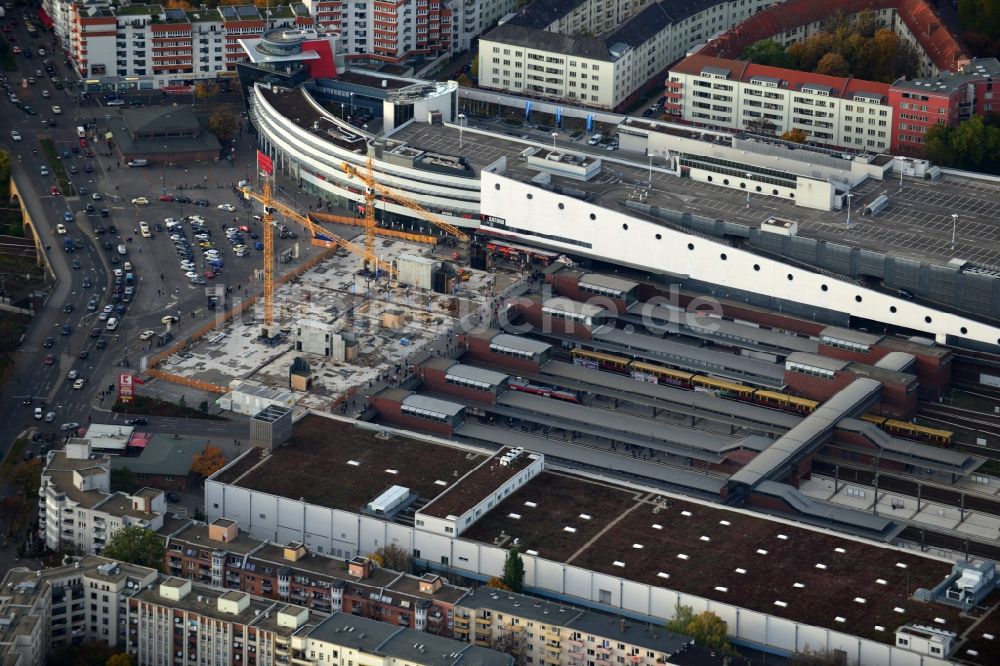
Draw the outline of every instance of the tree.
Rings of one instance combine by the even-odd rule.
[[[15,467],[9,479],[9,483],[17,487],[22,495],[26,497],[33,497],[37,496],[41,481],[42,465],[40,459],[35,458],[33,460],[19,464]]]
[[[194,90],[195,96],[200,99],[206,99],[217,95],[219,91],[219,86],[213,82],[205,81],[201,81],[196,84]]]
[[[841,77],[846,77],[850,75],[851,67],[846,58],[838,52],[829,52],[822,56],[816,67],[816,72],[825,75]]]
[[[208,129],[216,136],[221,143],[227,143],[236,135],[238,128],[238,123],[236,118],[232,111],[227,108],[219,108],[210,117],[207,124]]]
[[[779,67],[792,67],[794,64],[793,60],[782,45],[773,39],[764,39],[756,42],[745,49],[740,58],[757,64]]]
[[[223,467],[226,461],[220,448],[210,444],[206,444],[201,453],[192,460],[191,471],[199,475],[207,478]]]
[[[113,655],[106,661],[105,666],[134,666],[134,661],[131,655],[127,653],[120,653]]]
[[[387,544],[379,548],[368,556],[378,566],[396,571],[408,573],[412,570],[412,558],[409,552],[402,547],[396,544]]]
[[[457,79],[457,83],[462,87],[471,87],[473,86],[472,82],[470,78],[466,73],[461,73]]]
[[[692,607],[678,603],[675,607],[675,616],[665,626],[666,630],[673,633],[683,634],[692,636],[696,644],[731,654],[736,653],[727,639],[727,623],[712,612],[707,611],[695,614]]]
[[[113,648],[104,643],[89,642],[80,644],[62,647],[52,653],[47,660],[48,666],[106,666],[109,660],[116,654]]]
[[[820,649],[813,649],[807,644],[801,651],[793,653],[788,660],[788,666],[847,666],[847,654],[843,651],[826,648]]]
[[[495,576],[488,579],[487,586],[491,588],[507,591],[511,591],[509,587],[505,584],[501,578]]]
[[[163,564],[165,552],[165,546],[163,540],[152,531],[138,525],[131,525],[123,528],[113,535],[107,543],[101,553],[104,557],[160,570]]]
[[[727,623],[714,613],[709,611],[704,611],[694,616],[689,624],[687,633],[693,637],[696,644],[731,654],[734,650],[727,637]]]
[[[513,547],[509,549],[507,558],[504,567],[502,580],[509,590],[519,593],[523,591],[524,575],[524,565],[520,555],[518,549]]]
[[[809,137],[804,130],[796,128],[785,132],[779,137],[783,140],[796,143],[805,143]]]
[[[199,405],[199,409],[202,413],[206,413],[207,414],[209,410],[209,404],[207,400],[203,400]]]
[[[677,603],[675,606],[675,613],[674,618],[669,621],[665,626],[666,630],[673,633],[686,634],[688,633],[687,629],[694,616],[693,607]]]

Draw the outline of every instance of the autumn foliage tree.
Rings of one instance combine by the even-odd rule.
[[[675,617],[666,624],[667,631],[691,636],[696,644],[730,654],[735,654],[735,650],[730,643],[727,636],[727,623],[714,613],[707,611],[695,614],[692,607],[679,604],[675,607]]]
[[[783,133],[780,137],[783,140],[795,143],[805,143],[809,137],[803,129],[794,128]]]
[[[209,477],[225,465],[225,459],[220,448],[210,444],[205,446],[200,454],[193,459],[191,469],[194,473],[204,477]]]
[[[388,544],[378,548],[368,556],[375,564],[381,567],[397,571],[409,573],[412,568],[412,558],[406,549],[396,544]]]
[[[226,143],[235,137],[238,130],[238,123],[236,118],[232,111],[227,108],[222,108],[215,111],[210,117],[207,123],[208,128],[218,139],[222,143]]]
[[[509,587],[505,584],[501,578],[495,576],[488,579],[487,584],[488,587],[505,591],[511,591]]]

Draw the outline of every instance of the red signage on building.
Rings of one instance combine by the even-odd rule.
[[[118,380],[118,400],[121,402],[130,402],[134,399],[133,379],[133,375],[130,373],[120,373]]]
[[[273,174],[273,163],[271,158],[267,155],[260,151],[257,151],[257,162],[258,170],[262,171],[269,176]]]

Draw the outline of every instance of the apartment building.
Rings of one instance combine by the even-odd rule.
[[[209,524],[187,521],[178,521],[167,524],[160,531],[166,542],[165,568],[171,575],[300,606],[322,613],[343,613],[377,620],[427,633],[452,636],[455,603],[469,591],[465,588],[450,585],[446,579],[436,574],[427,574],[419,577],[376,566],[369,558],[357,556],[346,562],[341,558],[310,552],[300,543],[280,545],[257,540],[241,534],[235,521],[219,517]]]
[[[894,130],[893,152],[909,155],[919,155],[924,145],[926,131],[938,123],[952,127],[974,115],[982,115],[1000,112],[1000,83],[995,83],[1000,77],[1000,62],[995,58],[975,59],[955,72],[943,72],[933,77],[897,80],[890,86],[889,99],[894,115]]]
[[[841,147],[870,152],[887,152],[891,147],[893,114],[888,84],[822,75],[694,54],[671,67],[665,89],[667,113],[679,120],[703,127],[732,129],[779,135],[792,129],[805,132],[809,141],[833,147]]]
[[[106,455],[92,454],[90,444],[86,439],[71,439],[62,451],[50,452],[41,476],[39,496],[39,535],[49,549],[85,553],[98,553],[113,535],[126,526],[137,525],[155,530],[162,527],[166,503],[163,491],[145,487],[133,495],[110,491],[110,458]]]
[[[367,666],[513,666],[515,658],[502,652],[446,638],[424,634],[416,631],[342,613],[337,613],[292,638],[292,655],[295,663],[310,666],[324,665],[347,666],[357,663]]]
[[[105,642],[111,646],[125,646],[129,598],[158,578],[155,569],[119,562],[96,556],[86,556],[75,562],[64,566],[34,571],[19,566],[7,572],[0,588],[0,657],[7,664],[22,666],[42,666],[52,650],[82,642]]]
[[[483,647],[499,647],[516,656],[520,663],[556,666],[608,666],[626,663],[636,666],[656,666],[675,662],[672,658],[690,651],[692,641],[690,637],[631,623],[627,620],[511,592],[489,588],[477,588],[464,597],[456,607],[456,637]]]
[[[545,0],[531,5],[481,38],[479,56],[479,86],[537,98],[602,109],[619,110],[630,105],[665,72],[667,66],[705,39],[740,22],[774,0],[700,0],[679,5],[665,0],[658,2],[587,0],[568,2]]]
[[[128,600],[128,650],[139,664],[155,666],[179,663],[197,663],[204,666],[243,664],[250,666],[267,666],[289,663],[291,651],[291,636],[311,622],[317,622],[321,616],[304,608],[263,599],[237,591],[223,591],[176,577],[159,577],[158,584],[147,586]]]
[[[831,147],[860,151],[915,155],[920,153],[927,130],[938,124],[952,126],[977,114],[987,114],[1000,110],[1000,101],[994,102],[994,80],[1000,76],[1000,62],[995,58],[975,59],[954,72],[944,72],[932,77],[898,80],[892,84],[828,76],[696,54],[672,66],[665,84],[666,112],[676,120],[703,127],[779,134],[794,129],[803,130],[811,142]]]
[[[416,56],[430,58],[470,48],[472,40],[516,8],[516,0],[407,0],[400,2],[349,3],[341,0],[305,0],[303,4],[311,15],[317,29],[338,31],[343,41],[346,59],[356,61],[402,62]]]

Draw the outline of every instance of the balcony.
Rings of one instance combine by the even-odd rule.
[[[483,626],[488,627],[492,625],[492,621],[491,618],[476,617],[475,620],[476,625],[481,627]]]

